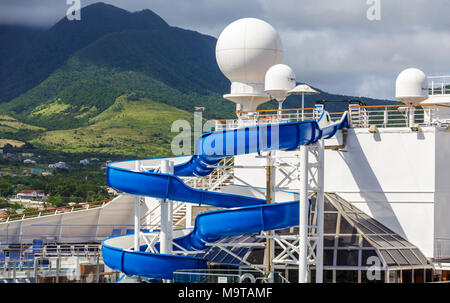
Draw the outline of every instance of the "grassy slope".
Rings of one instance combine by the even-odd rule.
[[[189,111],[193,111],[194,106],[206,106],[205,117],[233,117],[234,104],[223,100],[220,92],[225,91],[226,81],[218,69],[214,56],[214,38],[175,28],[171,28],[166,31],[129,31],[111,34],[104,37],[78,52],[63,65],[37,86],[9,102],[0,106],[0,110],[10,113],[24,122],[52,129],[67,129],[89,125],[89,119],[99,114],[113,103],[118,96],[132,92],[144,97]]]
[[[67,130],[58,130],[46,132],[30,142],[34,145],[70,153],[78,153],[87,152],[120,155],[126,155],[132,157],[159,157],[171,155],[170,142],[177,133],[171,133],[170,128],[172,122],[180,119],[187,120],[192,124],[192,114],[182,110],[144,98],[134,101],[124,95],[117,98],[114,104],[102,113],[90,120],[92,124],[87,127],[78,128]]]

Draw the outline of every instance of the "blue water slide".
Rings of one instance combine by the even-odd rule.
[[[346,112],[337,123],[325,123],[324,119],[330,116],[323,114],[319,120],[242,127],[237,129],[217,131],[204,134],[196,141],[195,154],[186,161],[174,166],[174,175],[159,173],[155,170],[143,171],[133,171],[121,162],[108,164],[107,175],[107,182],[109,186],[126,193],[131,194],[220,207],[224,209],[202,213],[197,216],[194,227],[189,233],[185,233],[174,238],[173,242],[187,250],[203,250],[207,244],[228,236],[247,234],[263,231],[280,229],[298,225],[299,201],[267,204],[265,200],[239,195],[205,191],[192,188],[183,183],[179,176],[204,176],[212,172],[213,168],[208,166],[216,164],[225,157],[274,150],[294,150],[300,146],[312,144],[319,140],[333,137],[338,130],[348,126],[348,117]],[[181,269],[207,269],[207,260],[190,256],[162,254],[147,252],[147,245],[142,245],[139,252],[132,250],[134,234],[105,239],[102,243],[102,253],[105,264],[128,275],[160,279],[172,279],[174,271]]]

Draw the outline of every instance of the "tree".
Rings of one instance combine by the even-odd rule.
[[[12,194],[12,188],[13,188],[11,184],[5,180],[1,179],[0,180],[0,196],[5,197],[6,197],[11,194]]]
[[[0,197],[0,208],[5,208],[9,207],[9,203],[7,199],[3,198]]]

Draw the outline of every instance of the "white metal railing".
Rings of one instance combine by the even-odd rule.
[[[368,128],[371,124],[382,128],[393,127],[410,127],[416,124],[427,126],[433,125],[436,120],[439,109],[439,104],[421,104],[419,105],[395,105],[373,106],[350,106],[349,110],[350,126],[356,128]]]
[[[184,202],[177,201],[173,201],[173,225],[175,226],[179,224],[184,220],[186,219],[186,203]],[[146,217],[150,215],[150,223],[146,226],[149,226],[149,230],[152,231],[160,228],[161,218],[161,214],[159,204],[158,206],[154,208],[151,212],[147,213],[146,216],[141,218],[141,221]]]
[[[424,104],[412,105],[414,104],[394,105],[390,105],[362,106],[350,105],[348,110],[350,127],[359,128],[368,128],[372,125],[383,128],[394,127],[412,127],[415,125],[426,126],[437,125],[446,127],[450,125],[450,111],[442,104]],[[313,108],[307,108],[303,109],[264,110],[252,111],[237,111],[239,119],[220,120],[216,120],[216,130],[231,129],[246,126],[282,123],[309,120],[317,120],[320,116],[320,112]],[[329,113],[332,121],[336,122],[341,118],[344,112]],[[450,88],[445,91],[450,94]]]
[[[207,190],[211,191],[218,190],[225,186],[233,183],[233,178],[229,175],[219,169],[216,169],[210,174],[204,177],[183,177],[183,182],[190,187],[202,190]],[[218,166],[232,167],[234,163],[234,157],[228,157],[219,162]],[[228,168],[228,170],[231,174],[233,172],[233,168]]]
[[[180,177],[187,186],[197,189],[213,191],[218,190],[222,187],[233,183],[233,178],[221,170],[217,169],[210,174],[204,177]],[[173,201],[173,224],[177,229],[182,222],[186,222],[187,216],[187,206],[185,202],[177,201]],[[158,205],[148,212],[141,218],[141,222],[148,218],[148,222],[146,225],[150,231],[152,231],[160,228],[161,214],[160,209],[160,205]],[[234,159],[230,157],[222,160],[219,164],[219,166],[226,166],[228,167],[233,166]],[[227,170],[232,173],[232,167]],[[147,170],[149,167],[145,167]]]
[[[19,214],[13,214],[0,218],[0,223],[5,223],[13,221],[45,216],[54,215],[64,213],[68,213],[76,211],[85,210],[89,210],[89,209],[102,207],[113,200],[104,200],[102,201],[88,202],[76,204],[76,205],[60,207],[58,208],[47,208],[36,211],[26,212]]]
[[[271,110],[241,111],[237,111],[238,119],[234,119],[216,120],[216,130],[231,129],[235,129],[239,127],[256,125],[273,124],[291,122],[311,120],[317,120],[320,116],[321,113],[314,108],[295,108],[293,109]]]
[[[450,76],[437,76],[433,77],[428,77],[429,83],[429,94],[432,95],[449,95],[450,93]]]

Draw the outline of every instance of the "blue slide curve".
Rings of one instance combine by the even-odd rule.
[[[251,197],[195,189],[185,185],[179,177],[186,176],[206,176],[215,169],[207,166],[217,164],[222,159],[230,156],[274,150],[294,150],[300,146],[312,144],[319,140],[333,137],[339,129],[347,127],[349,122],[346,112],[337,123],[326,123],[326,118],[329,122],[329,117],[324,111],[319,120],[303,121],[268,125],[248,126],[230,130],[217,131],[204,134],[196,141],[195,154],[188,161],[174,166],[174,175],[152,171],[134,171],[121,165],[128,161],[109,163],[107,171],[107,180],[108,186],[129,194],[207,205],[226,208],[202,213],[197,216],[193,230],[189,233],[172,240],[177,244],[187,250],[203,250],[207,244],[225,237],[286,228],[298,225],[299,201],[267,204],[265,200]],[[174,271],[182,269],[207,269],[207,261],[201,258],[179,255],[170,255],[146,252],[147,245],[142,245],[139,252],[131,249],[134,235],[126,235],[105,239],[102,243],[102,253],[105,264],[126,274],[152,278],[172,279]],[[320,129],[319,124],[326,125]]]

